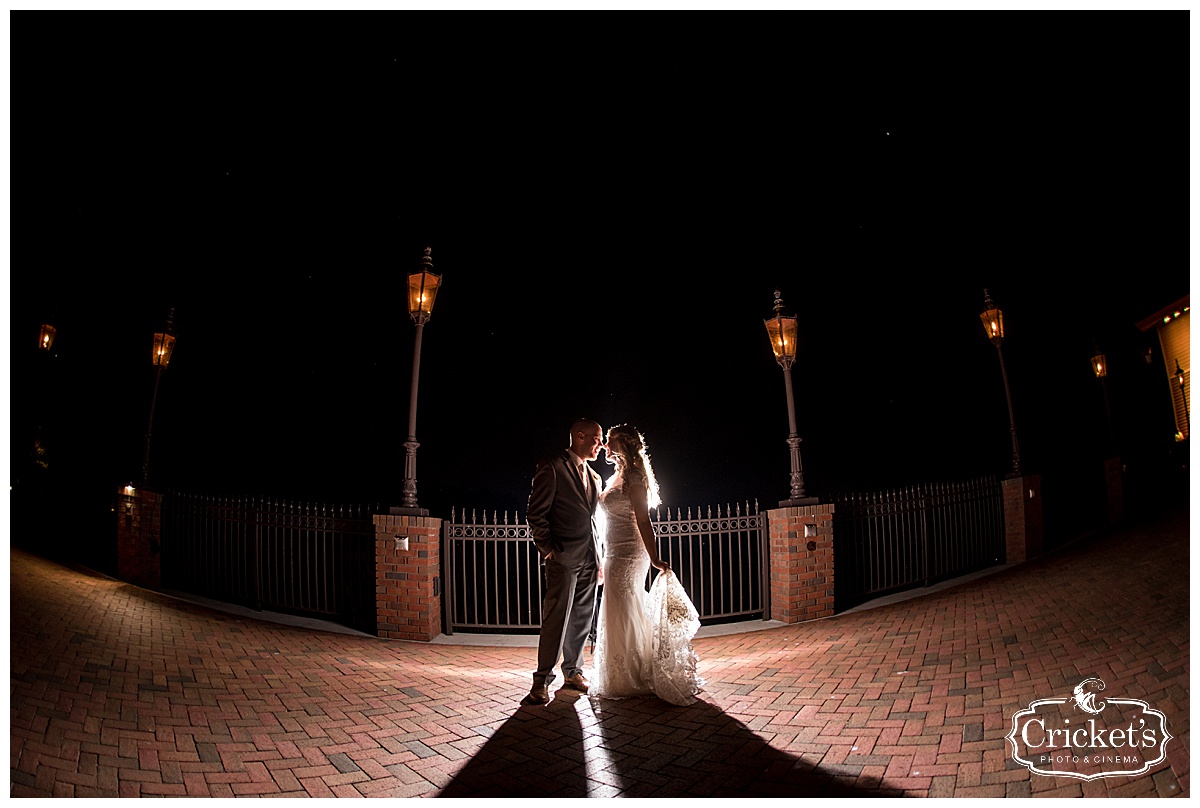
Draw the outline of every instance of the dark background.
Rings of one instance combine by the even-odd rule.
[[[822,495],[1009,471],[1009,420],[998,359],[979,322],[986,287],[1006,316],[1004,349],[1025,470],[1108,455],[1104,393],[1088,367],[1094,342],[1110,356],[1109,402],[1119,451],[1138,462],[1181,463],[1158,340],[1134,324],[1189,293],[1189,25],[1187,12],[470,13],[12,13],[11,18],[11,390],[14,494],[52,479],[84,517],[107,510],[118,486],[139,478],[154,378],[149,341],[173,307],[178,346],[157,390],[150,474],[156,485],[192,492],[399,505],[414,336],[403,292],[427,245],[444,285],[423,336],[417,433],[419,503],[439,516],[454,508],[523,511],[537,457],[564,448],[573,417],[632,423],[645,433],[667,506],[688,508],[757,500],[765,507],[788,496],[787,414],[783,380],[763,328],[776,288],[800,319],[800,354],[793,372],[808,494]],[[49,318],[60,330],[51,356],[34,350],[38,325]],[[31,463],[36,429],[47,451],[45,470]],[[44,518],[14,528],[41,533]]]

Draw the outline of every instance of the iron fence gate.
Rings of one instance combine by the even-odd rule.
[[[545,586],[544,571],[528,525],[507,512],[477,515],[451,509],[450,519],[443,526],[443,552],[445,588],[443,628],[448,635],[457,630],[480,632],[535,633],[540,629],[541,607]],[[767,589],[766,515],[749,504],[706,509],[708,515],[681,509],[657,508],[651,517],[660,556],[670,564],[705,624],[763,616],[769,597]],[[655,572],[652,568],[647,583]]]
[[[694,519],[690,507],[685,514],[678,508],[673,518],[668,508],[665,517],[660,511],[652,521],[660,555],[669,564],[692,600],[704,624],[763,617],[769,600],[769,553],[767,543],[767,516],[759,512],[757,501],[752,506],[748,503],[725,507],[724,514],[718,505],[715,517],[711,505],[703,516],[698,508]]]
[[[162,518],[163,587],[252,608],[319,617],[375,634],[374,526],[371,515],[377,508],[274,501],[263,498],[226,498],[170,493],[164,495]]]
[[[899,490],[867,494],[842,494],[834,497],[835,585],[835,611],[840,611],[884,594],[922,586],[1005,562],[1005,532],[1001,486],[994,477],[962,482],[923,484]]]

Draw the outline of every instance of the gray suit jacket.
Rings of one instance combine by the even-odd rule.
[[[599,535],[595,517],[601,485],[601,477],[587,465],[591,483],[586,490],[576,470],[577,457],[569,450],[540,461],[533,478],[527,511],[527,519],[537,548],[543,559],[549,552],[554,552],[556,560],[568,566],[579,566],[593,553],[597,563],[602,556]]]

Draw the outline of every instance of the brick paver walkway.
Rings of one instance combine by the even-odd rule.
[[[699,703],[684,709],[648,699],[612,702],[561,693],[546,708],[520,708],[536,653],[530,648],[422,644],[300,628],[229,615],[15,551],[11,552],[11,796],[30,796],[472,796],[1083,796],[1189,795],[1190,726],[1188,520],[1185,513],[1092,539],[1025,565],[923,597],[804,624],[696,640],[707,689]],[[1144,775],[1085,781],[1032,774],[1011,760],[1005,738],[1013,713],[1036,698],[1060,696],[1089,675],[1104,679],[1107,694],[1143,699],[1167,715],[1172,734],[1167,761]]]

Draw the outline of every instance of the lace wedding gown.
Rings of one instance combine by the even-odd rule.
[[[697,658],[690,644],[699,626],[697,612],[674,574],[658,574],[648,594],[644,583],[651,563],[642,541],[630,497],[618,479],[600,498],[607,523],[603,586],[593,661],[592,694],[607,698],[655,696],[677,705],[691,704],[705,683],[696,673]]]

